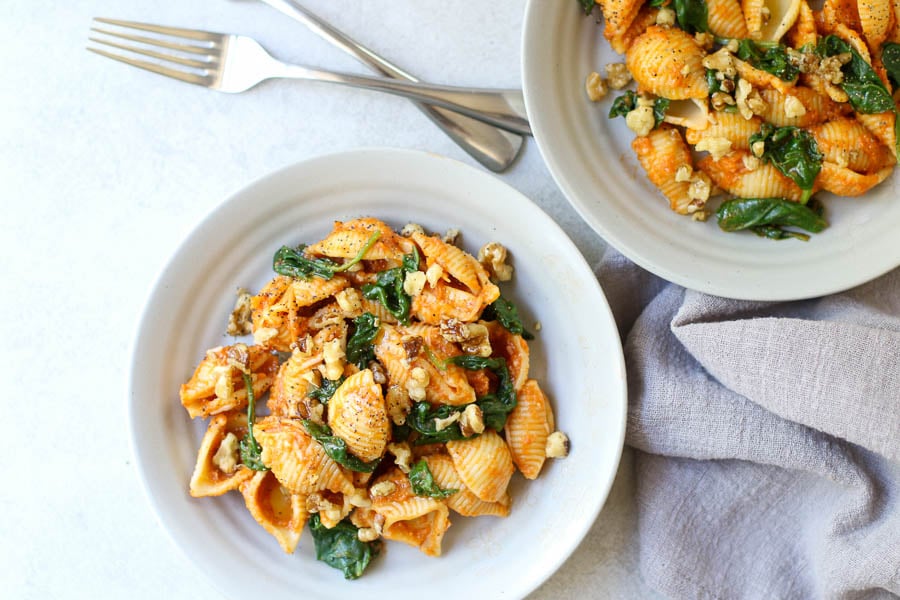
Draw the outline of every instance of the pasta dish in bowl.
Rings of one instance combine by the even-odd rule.
[[[522,196],[493,177],[444,158],[400,150],[369,150],[329,156],[301,163],[259,181],[225,202],[192,233],[162,274],[150,299],[135,343],[129,407],[135,458],[151,504],[177,545],[224,593],[304,593],[317,598],[343,597],[350,593],[388,594],[402,586],[449,598],[464,592],[472,580],[451,574],[469,573],[486,595],[524,596],[549,576],[578,544],[599,512],[614,477],[624,435],[625,377],[618,336],[601,291],[583,258],[552,220]]]

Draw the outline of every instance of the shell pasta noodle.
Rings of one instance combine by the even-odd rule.
[[[335,223],[332,231],[316,244],[280,247],[272,261],[275,276],[254,295],[242,288],[228,324],[228,334],[252,336],[252,340],[209,349],[179,391],[181,402],[191,418],[209,418],[188,489],[195,498],[240,492],[250,514],[287,554],[296,552],[305,528],[311,532],[316,558],[341,571],[347,579],[359,578],[388,539],[409,544],[429,556],[441,556],[443,536],[456,517],[507,517],[515,507],[507,488],[517,469],[525,479],[535,479],[549,459],[568,455],[568,437],[556,429],[551,401],[529,372],[531,334],[513,302],[502,296],[499,284],[512,278],[507,249],[495,240],[485,244],[475,257],[455,244],[455,235],[432,235],[411,223],[398,232],[373,217]]]
[[[714,214],[721,231],[750,231],[764,238],[805,240],[829,226],[820,194],[860,198],[892,175],[900,153],[900,6],[896,0],[826,0],[814,10],[806,0],[601,0],[578,0],[588,15],[596,7],[603,16],[603,36],[623,59],[605,66],[607,78],[594,71],[587,76],[585,87],[589,100],[599,102],[616,90],[624,90],[609,103],[609,118],[622,117],[635,136],[632,147],[649,180],[669,202],[671,210],[701,223]]]

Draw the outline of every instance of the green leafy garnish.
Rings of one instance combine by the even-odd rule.
[[[590,15],[595,5],[595,0],[578,0],[581,7],[585,14],[586,15]]]
[[[326,454],[336,462],[349,469],[357,472],[370,473],[378,466],[380,459],[369,462],[363,461],[349,452],[346,443],[342,438],[333,435],[331,429],[326,425],[316,423],[310,420],[303,420],[302,422],[306,430],[315,440],[321,444]]]
[[[875,114],[895,110],[895,106],[889,92],[872,67],[866,61],[849,43],[834,35],[829,35],[822,38],[816,47],[816,53],[823,57],[829,57],[844,53],[850,53],[852,57],[850,61],[841,68],[844,76],[840,87],[848,94],[849,102],[855,111],[864,114]]]
[[[419,257],[418,250],[414,248],[412,254],[404,255],[401,266],[386,270],[379,273],[374,284],[367,284],[361,287],[363,296],[368,299],[378,301],[403,325],[409,325],[409,312],[411,305],[411,298],[404,290],[404,282],[406,274],[417,271],[419,266]]]
[[[429,362],[437,369],[442,372],[446,371],[447,365],[447,361],[439,359],[428,345],[424,345],[423,349]]]
[[[900,44],[893,42],[885,42],[882,47],[882,62],[888,74],[889,80],[893,84],[895,91],[900,85]]]
[[[613,102],[608,115],[609,118],[620,116],[624,117],[638,106],[637,101],[639,96],[634,91],[628,90],[622,95],[616,98]],[[670,104],[670,100],[661,97],[654,100],[653,110],[655,123],[653,127],[658,127],[663,121],[665,114]]]
[[[705,72],[705,76],[706,80],[709,90],[709,94],[711,97],[714,93],[722,91],[721,82],[716,76],[717,70],[707,68]]]
[[[688,33],[709,32],[708,21],[708,12],[705,0],[674,0],[673,2],[676,15],[676,20],[679,26]]]
[[[331,380],[323,378],[323,380],[320,386],[316,387],[306,394],[307,396],[317,400],[323,404],[327,404],[327,403],[337,390],[344,382],[346,378],[343,376],[336,380]]]
[[[346,347],[346,355],[347,361],[355,365],[361,370],[366,368],[370,361],[375,359],[374,347],[373,342],[380,329],[380,321],[375,315],[366,312],[352,320],[355,327],[354,333],[349,337]]]
[[[354,258],[346,262],[339,264],[327,258],[309,258],[304,253],[307,245],[300,245],[295,248],[283,246],[276,252],[273,258],[273,270],[281,275],[302,279],[308,279],[314,276],[324,279],[331,279],[337,273],[345,271],[362,260],[364,256],[381,236],[381,231],[376,230],[369,238]]]
[[[520,335],[526,340],[533,340],[535,336],[525,329],[516,307],[511,301],[501,296],[485,309],[482,314],[482,319],[489,321],[495,320],[500,322],[501,325],[513,334]]]
[[[479,398],[475,403],[481,408],[485,427],[501,431],[505,425],[507,416],[515,407],[517,403],[517,395],[505,359],[501,357],[493,358],[486,358],[470,355],[460,355],[448,359],[448,363],[455,364],[469,370],[489,369],[498,377],[498,387],[494,393]]]
[[[805,204],[810,198],[815,179],[819,172],[824,157],[819,151],[814,137],[806,130],[791,126],[777,128],[769,123],[763,123],[759,132],[750,136],[749,141],[752,149],[754,143],[762,141],[764,145],[764,154],[760,157],[764,162],[770,161],[785,175],[793,180],[802,190],[801,204]]]
[[[799,73],[799,68],[789,61],[786,47],[776,42],[755,41],[748,39],[743,39],[739,41],[737,56],[754,67],[773,75],[784,81],[791,82],[795,81]]]
[[[458,492],[458,489],[441,489],[435,482],[432,474],[425,459],[421,459],[410,471],[408,475],[412,490],[415,495],[425,497],[430,497],[442,499],[450,496]]]
[[[392,423],[391,425],[392,429],[391,440],[394,442],[399,442],[406,441],[409,437],[413,429],[407,424],[399,425]]]
[[[716,213],[719,226],[722,230],[731,232],[748,229],[764,237],[771,239],[797,238],[805,241],[809,239],[808,235],[783,229],[783,227],[795,227],[814,233],[819,233],[827,227],[828,223],[822,216],[822,207],[814,200],[805,205],[780,198],[735,198],[722,203]]]
[[[323,561],[328,565],[343,572],[345,579],[355,579],[361,576],[373,558],[379,554],[381,547],[381,541],[363,542],[358,539],[358,528],[348,519],[344,519],[331,529],[325,528],[322,524],[319,516],[316,512],[310,517],[309,522],[310,531],[314,542],[317,560]]]
[[[253,470],[260,471],[266,471],[268,469],[261,459],[261,447],[255,438],[253,432],[253,425],[255,421],[255,396],[252,383],[252,377],[246,373],[242,373],[247,395],[248,404],[247,415],[248,431],[239,444],[241,460],[244,465]]]
[[[448,441],[467,439],[461,432],[458,422],[453,423],[437,432],[435,419],[445,419],[455,412],[461,412],[462,407],[455,407],[447,405],[442,405],[432,408],[428,402],[416,402],[407,417],[406,424],[420,435],[415,441],[416,445],[435,443],[444,443]]]

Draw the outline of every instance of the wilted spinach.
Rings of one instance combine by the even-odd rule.
[[[637,106],[638,94],[631,90],[628,90],[622,95],[616,98],[613,103],[608,114],[608,118],[613,118],[619,116],[625,117],[630,112],[634,110]],[[662,97],[654,99],[653,111],[655,123],[653,127],[657,127],[662,123],[670,104],[670,100]]]
[[[448,441],[466,439],[461,432],[458,422],[454,422],[440,431],[436,429],[435,419],[445,419],[457,412],[461,412],[462,407],[455,407],[447,405],[442,405],[432,408],[428,402],[416,402],[407,417],[406,424],[420,435],[415,441],[416,445],[435,443],[444,443]]]
[[[246,373],[242,373],[246,391],[248,403],[247,416],[248,429],[247,433],[239,443],[240,454],[242,463],[250,469],[258,471],[266,471],[268,469],[261,459],[261,452],[262,450],[253,433],[253,425],[255,421],[255,405],[256,401],[252,383],[252,377]]]
[[[895,91],[900,85],[900,44],[892,42],[885,42],[882,47],[882,62],[888,73],[889,79],[894,87]]]
[[[324,279],[331,279],[337,273],[345,271],[360,261],[366,253],[377,241],[381,237],[381,232],[376,230],[369,238],[354,258],[342,264],[337,263],[327,258],[311,258],[304,255],[305,245],[300,245],[295,248],[283,246],[276,252],[273,258],[273,270],[281,275],[302,279],[308,279],[314,276]]]
[[[306,393],[308,397],[318,400],[323,404],[327,404],[336,391],[345,380],[343,376],[336,380],[331,380],[323,378],[321,385]]]
[[[806,130],[794,126],[777,127],[765,122],[759,132],[750,136],[749,141],[751,148],[754,143],[762,141],[764,145],[764,153],[760,158],[764,161],[771,161],[781,173],[792,179],[802,190],[801,204],[805,204],[811,195],[814,182],[820,170],[824,156],[820,153],[814,137]]]
[[[370,473],[378,466],[380,459],[369,462],[363,461],[349,452],[346,443],[342,438],[333,435],[331,429],[326,425],[318,424],[310,420],[303,420],[302,422],[306,430],[315,440],[321,444],[326,454],[336,462],[349,469],[357,472]]]
[[[458,489],[442,489],[436,483],[425,459],[422,459],[411,468],[408,475],[413,493],[418,496],[438,498],[441,499],[446,498],[458,492]]]
[[[535,336],[525,329],[516,307],[512,302],[501,295],[501,296],[485,309],[482,314],[482,319],[489,321],[496,320],[505,328],[513,334],[520,335],[526,340],[533,340]]]
[[[773,75],[784,81],[790,82],[795,81],[799,73],[799,68],[789,61],[786,47],[776,42],[756,41],[748,39],[743,39],[739,41],[737,56],[754,67]]]
[[[498,386],[494,393],[479,398],[475,403],[481,408],[485,427],[501,431],[505,425],[507,416],[515,407],[517,403],[516,392],[505,359],[501,357],[493,358],[486,358],[470,355],[461,355],[448,359],[448,363],[455,364],[469,370],[489,369],[498,377]]]
[[[355,579],[361,576],[373,558],[379,554],[381,547],[381,541],[363,542],[358,539],[358,528],[348,519],[344,519],[331,529],[325,528],[322,524],[318,513],[311,515],[309,521],[310,531],[314,542],[317,559],[336,569],[342,571],[346,579]]]
[[[708,10],[705,0],[651,0],[648,6],[657,8],[666,7],[671,7],[675,12],[677,22],[680,28],[691,34],[698,32],[708,32]]]
[[[349,337],[346,347],[346,357],[349,362],[355,365],[361,370],[367,368],[368,363],[375,358],[373,342],[380,329],[380,321],[375,315],[366,312],[352,320],[355,327],[354,333]]]
[[[855,111],[865,114],[873,114],[895,110],[895,106],[889,92],[874,70],[850,44],[835,35],[827,35],[821,39],[816,47],[816,53],[823,57],[829,57],[848,52],[852,55],[851,61],[842,67],[843,81],[839,86],[849,95],[849,102]]]
[[[368,299],[378,301],[403,325],[409,325],[409,313],[411,305],[411,298],[404,290],[404,282],[406,274],[417,271],[419,266],[419,257],[418,250],[414,248],[413,253],[404,255],[401,266],[386,270],[379,273],[374,284],[367,284],[361,287],[363,296]]]
[[[809,236],[802,233],[783,229],[783,227],[796,227],[814,233],[822,232],[828,224],[822,215],[822,206],[814,200],[805,205],[780,198],[735,198],[722,203],[716,213],[719,227],[725,231],[737,231],[747,229],[770,239],[781,239],[791,237],[807,241]]]
[[[595,0],[578,0],[581,7],[585,14],[586,15],[590,15],[595,5]]]

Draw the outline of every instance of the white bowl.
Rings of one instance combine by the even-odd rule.
[[[135,460],[148,497],[162,524],[185,554],[226,594],[236,598],[273,597],[337,598],[342,597],[515,598],[527,595],[559,567],[583,538],[602,507],[616,472],[623,441],[626,407],[624,363],[616,327],[603,294],[587,263],[559,227],[524,196],[492,176],[443,157],[402,150],[365,150],[316,158],[287,168],[255,182],[227,200],[191,233],[161,274],[147,304],[134,345],[130,385],[130,423]],[[345,581],[340,573],[315,560],[311,540],[306,531],[295,554],[287,556],[245,509],[240,494],[194,500],[188,493],[188,484],[205,422],[190,420],[178,400],[178,390],[209,347],[230,343],[224,332],[237,287],[259,288],[272,277],[271,256],[282,245],[318,240],[330,230],[333,219],[376,216],[399,228],[410,220],[438,233],[458,226],[464,248],[473,252],[486,241],[499,240],[509,247],[515,269],[514,283],[502,286],[531,324],[538,319],[543,326],[532,344],[532,371],[554,403],[559,428],[570,436],[572,452],[567,459],[549,461],[538,480],[528,483],[517,474],[512,483],[513,509],[509,519],[451,517],[453,525],[444,539],[444,557],[432,559],[403,544],[391,542],[358,581]]]
[[[840,198],[821,193],[830,227],[807,242],[794,240],[770,241],[748,232],[727,234],[718,228],[714,215],[704,224],[672,212],[663,196],[646,178],[631,149],[632,132],[624,125],[624,119],[606,118],[615,90],[600,103],[589,102],[584,89],[585,78],[592,71],[604,72],[605,64],[625,60],[610,49],[597,22],[598,10],[587,18],[575,0],[528,0],[524,25],[522,54],[525,100],[537,143],[553,177],[579,214],[609,243],[637,264],[664,278],[690,288],[725,297],[758,300],[792,300],[834,293],[864,283],[900,265],[900,176],[895,172],[887,181],[860,198]]]

